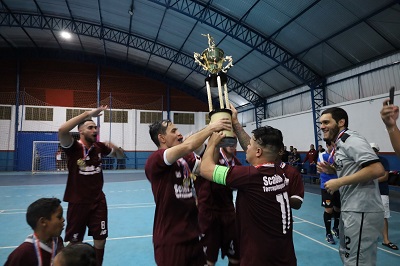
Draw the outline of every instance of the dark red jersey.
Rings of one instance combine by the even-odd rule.
[[[98,201],[104,198],[105,196],[102,190],[104,182],[102,167],[102,158],[110,154],[112,150],[103,143],[99,142],[94,143],[91,148],[87,149],[78,141],[74,140],[71,146],[66,148],[64,146],[63,148],[67,156],[68,168],[68,178],[64,197],[64,201],[74,203],[90,203]],[[85,165],[80,167],[78,164],[78,160],[82,160]]]
[[[194,188],[193,183],[187,180],[187,172],[185,164],[192,170],[196,160],[192,153],[175,162],[171,165],[167,165],[164,160],[164,153],[165,149],[160,149],[151,154],[148,159],[145,166],[145,172],[146,176],[151,183],[152,190],[156,206],[154,218],[153,233],[153,239],[154,245],[174,244],[187,242],[198,238],[200,233],[198,225],[198,219],[196,203],[193,193]]]
[[[292,231],[292,217],[288,194],[288,184],[284,172],[279,165],[270,164],[266,164],[259,167],[249,166],[237,166],[231,167],[227,174],[226,185],[238,189],[236,204],[237,222],[239,236],[241,265],[280,265],[284,266],[291,265],[296,265],[296,259],[293,242]]]

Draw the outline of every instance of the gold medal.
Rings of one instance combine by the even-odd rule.
[[[85,168],[86,166],[86,165],[85,161],[81,158],[77,160],[77,164],[79,167],[80,168]]]
[[[186,177],[182,180],[184,181],[182,182],[184,187],[189,187],[190,185],[190,179]]]
[[[194,182],[196,180],[197,176],[195,174],[191,173],[190,176],[190,177]]]

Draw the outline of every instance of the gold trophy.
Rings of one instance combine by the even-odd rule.
[[[212,123],[213,122],[225,117],[231,119],[232,113],[230,109],[227,85],[227,77],[226,73],[232,65],[233,60],[231,56],[224,56],[224,51],[216,46],[213,38],[208,34],[201,34],[208,37],[208,45],[209,47],[204,50],[201,55],[195,52],[194,55],[195,62],[199,64],[205,70],[209,72],[205,81],[207,91],[209,110],[209,117]],[[234,136],[233,131],[224,131],[226,137],[220,142],[219,146],[222,147],[232,146],[236,144],[237,140]],[[212,103],[211,90],[218,90],[219,108],[214,108]],[[223,63],[228,60],[228,64],[223,68]]]

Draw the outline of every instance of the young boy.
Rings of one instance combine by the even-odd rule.
[[[53,266],[96,266],[96,255],[94,247],[87,243],[80,243],[76,244],[67,246],[55,257]]]
[[[64,226],[63,208],[60,206],[61,201],[56,198],[41,198],[31,204],[27,209],[26,218],[27,222],[33,230],[33,234],[28,236],[25,241],[10,254],[4,266],[35,266],[39,265],[46,266],[50,266],[55,256],[63,247],[63,241],[60,236]]]

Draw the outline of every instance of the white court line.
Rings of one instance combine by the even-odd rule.
[[[329,248],[336,250],[338,250],[338,248],[334,248],[329,245],[328,245],[317,240],[297,231],[293,229],[293,233],[294,232],[311,240]],[[400,254],[389,250],[381,247],[379,247],[380,243],[379,241],[378,243],[378,249],[387,253],[400,257]],[[316,226],[316,227],[325,228],[325,227],[312,222],[298,217],[296,216],[292,216],[295,218],[301,220],[301,222],[303,222]]]
[[[108,210],[121,209],[127,209],[132,208],[130,209],[138,208],[142,208],[155,207],[155,203],[140,203],[136,204],[118,204],[108,205]],[[9,209],[7,210],[0,210],[0,215],[13,214],[26,214],[26,210],[24,209]],[[62,206],[65,212],[68,209],[67,206]]]
[[[111,238],[107,238],[107,241],[120,240],[131,239],[148,238],[153,236],[151,235],[143,235],[141,236],[135,236],[119,237]],[[19,246],[7,246],[1,247],[0,245],[0,250],[3,249],[14,249],[18,247]],[[93,240],[85,240],[82,242],[93,242]]]

